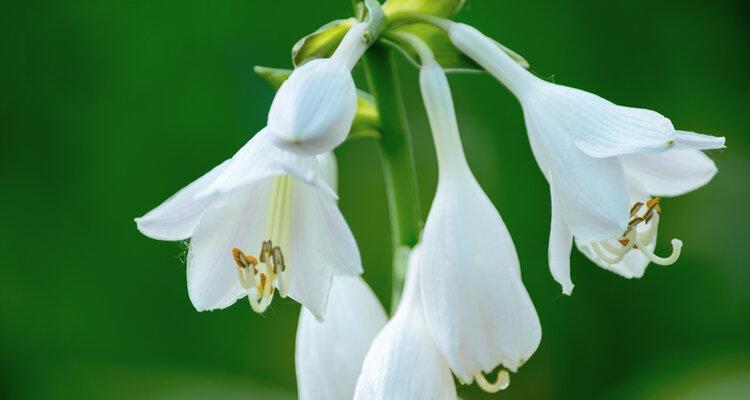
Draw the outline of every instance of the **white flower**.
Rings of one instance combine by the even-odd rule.
[[[387,317],[376,296],[360,277],[338,277],[334,280],[324,321],[318,321],[306,308],[301,310],[297,332],[295,361],[299,399],[304,400],[352,400],[362,364],[373,340],[387,322]]]
[[[468,25],[439,21],[457,47],[486,69],[514,93],[522,105],[533,153],[550,186],[552,202],[552,221],[549,249],[550,268],[554,277],[563,287],[563,293],[570,294],[573,287],[569,272],[569,256],[573,238],[584,253],[601,265],[629,277],[641,276],[647,260],[664,265],[672,264],[679,255],[682,243],[674,239],[672,256],[662,258],[653,254],[660,209],[657,199],[648,199],[648,195],[673,195],[694,189],[706,183],[715,172],[713,164],[698,150],[724,148],[724,138],[675,130],[670,120],[653,111],[619,106],[593,94],[543,81],[527,71],[511,59],[494,41]],[[646,186],[644,194],[638,191],[638,185]]]
[[[533,304],[522,282],[519,262],[513,242],[499,214],[479,185],[470,170],[463,153],[449,86],[445,74],[437,63],[423,60],[420,75],[420,84],[433,135],[439,163],[439,177],[437,191],[427,219],[415,262],[421,270],[420,279],[426,319],[435,342],[453,371],[465,385],[475,380],[484,390],[495,391],[501,386],[488,384],[483,374],[492,372],[499,364],[514,372],[533,355],[541,339],[541,326]],[[501,377],[507,376],[507,371],[501,370]]]
[[[335,202],[335,195],[321,176],[315,157],[301,156],[277,148],[270,143],[268,129],[263,129],[231,158],[180,191],[161,205],[136,221],[140,231],[150,237],[163,240],[182,240],[190,238],[187,266],[188,293],[193,304],[199,311],[225,308],[246,295],[255,311],[262,312],[268,307],[277,288],[282,297],[288,295],[303,304],[318,318],[323,318],[333,275],[356,275],[362,272],[359,254],[353,237]]]
[[[368,22],[358,22],[351,27],[335,52],[330,58],[312,60],[295,69],[276,94],[269,112],[268,123],[274,144],[287,150],[306,155],[322,154],[333,149],[342,143],[347,137],[356,113],[357,101],[356,87],[350,71],[367,48],[370,42],[363,39],[369,27]]]
[[[427,400],[453,400],[457,398],[455,386],[448,365],[433,341],[423,310],[420,289],[420,276],[423,272],[414,260],[414,252],[411,257],[402,297],[395,314],[374,340],[362,366],[362,371],[357,382],[354,400],[422,399]]]

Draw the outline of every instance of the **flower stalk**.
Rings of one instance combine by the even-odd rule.
[[[410,134],[398,76],[395,66],[395,56],[393,51],[381,45],[377,44],[372,46],[363,59],[366,78],[370,92],[374,97],[381,116],[381,123],[383,135],[379,142],[380,151],[383,167],[390,219],[393,255],[392,276],[392,295],[391,310],[395,310],[401,295],[406,274],[408,254],[410,250],[418,241],[422,224],[414,159]]]

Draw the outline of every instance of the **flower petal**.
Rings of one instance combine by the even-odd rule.
[[[337,198],[320,173],[315,157],[309,156],[300,156],[280,149],[272,144],[270,130],[265,128],[258,133],[233,156],[223,172],[219,174],[211,184],[204,188],[195,195],[199,198],[219,194],[225,194],[240,188],[252,185],[269,177],[289,174],[319,189],[331,197]]]
[[[257,250],[262,242],[266,224],[272,180],[266,180],[257,183],[252,189],[239,190],[231,193],[223,205],[207,210],[192,236],[189,250],[187,274],[189,296],[196,309],[200,311],[224,308],[232,304],[246,293],[240,284],[232,254],[232,248],[238,248],[253,253]]]
[[[725,148],[725,138],[691,132],[681,131],[677,131],[675,137],[675,144],[674,149],[680,150],[685,149],[705,150],[714,149],[721,149]]]
[[[348,66],[341,62],[330,59],[316,59],[308,62],[296,69],[282,85],[276,95],[269,111],[268,126],[273,133],[272,138],[276,145],[286,150],[305,155],[316,155],[332,150],[346,139],[356,112],[357,95],[355,85]]]
[[[387,322],[387,317],[377,298],[361,277],[336,277],[331,290],[329,305],[325,320],[320,322],[306,309],[302,307],[297,332],[295,362],[299,399],[304,400],[352,400],[363,361],[374,338]]]
[[[423,270],[420,275],[425,313],[433,338],[455,374],[464,382],[470,383],[478,372],[493,370],[499,363],[514,371],[534,354],[541,338],[541,328],[536,311],[521,280],[519,263],[512,240],[498,213],[472,176],[467,176],[439,180],[437,193],[427,220],[416,260]]]
[[[699,150],[678,150],[674,149],[657,154],[643,154],[620,156],[627,175],[640,183],[645,189],[648,194],[659,196],[678,196],[700,188],[709,182],[717,172],[717,168],[712,160]]]
[[[455,384],[447,364],[434,343],[424,316],[419,291],[419,267],[412,260],[409,270],[401,302],[396,313],[375,339],[366,356],[357,384],[354,399],[359,400],[412,399],[440,400],[457,399]]]
[[[548,251],[549,265],[550,271],[553,277],[562,287],[563,294],[571,295],[574,286],[570,276],[570,256],[573,238],[562,217],[561,212],[554,193],[551,193],[551,224]]]
[[[292,251],[289,255],[289,266],[294,269],[290,274],[290,296],[304,305],[319,319],[324,315],[330,281],[334,275],[357,275],[362,273],[361,259],[354,237],[333,199],[323,195],[316,189],[304,184],[295,184],[292,211],[293,226],[291,236]]]
[[[195,194],[207,186],[229,166],[229,159],[199,178],[184,188],[142,217],[135,219],[139,231],[149,237],[160,240],[184,240],[191,236],[205,210],[217,201],[217,196],[210,196],[199,199],[194,198]]]
[[[621,164],[617,158],[602,159],[590,157],[578,150],[566,131],[555,120],[533,105],[524,105],[524,112],[532,150],[546,177],[556,197],[561,215],[567,227],[574,236],[586,242],[610,239],[622,233],[626,227],[628,219],[629,202],[625,177]]]

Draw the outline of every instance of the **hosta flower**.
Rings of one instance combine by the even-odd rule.
[[[457,399],[456,390],[450,370],[444,358],[434,343],[424,312],[420,290],[420,274],[426,273],[415,261],[414,252],[410,259],[408,272],[402,297],[395,314],[373,341],[362,366],[362,370],[356,385],[355,400],[419,399],[432,400]]]
[[[387,317],[376,296],[360,277],[336,277],[332,286],[325,319],[321,321],[316,320],[310,312],[302,308],[297,329],[295,362],[299,397],[302,400],[352,400],[362,364],[373,340],[387,322]]]
[[[659,199],[647,195],[673,195],[696,188],[707,182],[714,173],[713,165],[699,150],[723,148],[725,139],[675,129],[669,119],[653,111],[619,106],[593,94],[541,80],[517,64],[494,41],[468,25],[440,20],[455,45],[487,70],[514,93],[522,105],[532,150],[539,165],[550,186],[552,201],[552,223],[549,247],[550,269],[566,294],[570,294],[573,287],[569,274],[569,255],[573,238],[581,249],[599,264],[627,276],[640,276],[647,260],[664,265],[672,264],[678,258],[682,243],[676,239],[672,241],[673,253],[664,258],[653,255],[660,210]],[[674,186],[679,186],[684,190],[673,191]],[[644,192],[639,192],[638,187],[646,187]]]
[[[436,194],[426,222],[416,263],[421,270],[420,278],[425,316],[436,344],[454,372],[463,383],[468,384],[475,380],[486,391],[496,391],[502,384],[489,384],[482,373],[490,373],[499,365],[515,372],[535,351],[541,339],[541,326],[534,307],[522,281],[519,262],[513,242],[498,212],[480,187],[470,170],[463,152],[449,86],[445,75],[438,63],[422,60],[423,65],[420,72],[420,85],[434,139],[439,165],[439,177]],[[507,371],[501,369],[500,375],[507,378]]]
[[[320,154],[331,150],[343,142],[349,133],[356,112],[357,102],[356,88],[350,71],[370,44],[362,39],[368,26],[366,22],[359,22],[352,26],[333,55],[329,58],[312,60],[297,68],[282,85],[276,95],[269,112],[268,123],[274,144],[287,150],[301,154],[310,155]]]
[[[335,202],[335,195],[322,177],[315,157],[298,155],[277,148],[270,143],[268,129],[263,129],[231,158],[189,185],[155,209],[136,220],[139,230],[147,236],[162,240],[190,240],[187,262],[188,293],[193,304],[199,311],[225,308],[240,298],[247,297],[254,311],[262,312],[268,307],[277,290],[283,298],[288,295],[303,304],[319,319],[323,316],[332,280],[335,275],[356,275],[361,273],[361,264],[355,241]]]

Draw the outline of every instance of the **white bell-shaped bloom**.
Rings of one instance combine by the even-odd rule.
[[[336,277],[332,286],[325,318],[323,321],[316,320],[310,312],[302,308],[297,331],[295,361],[299,400],[349,400],[353,398],[356,384],[363,362],[373,340],[387,322],[387,316],[377,298],[367,284],[359,277]]]
[[[368,28],[368,22],[358,22],[350,28],[334,54],[329,58],[312,60],[295,69],[278,91],[274,99],[268,115],[268,126],[271,131],[274,144],[287,150],[306,155],[322,154],[335,148],[345,140],[350,130],[357,109],[357,93],[351,70],[370,43],[362,39]]]
[[[190,240],[187,262],[187,276],[189,297],[198,311],[225,308],[246,295],[255,311],[262,312],[267,308],[277,289],[282,297],[287,295],[303,304],[318,318],[323,317],[332,280],[335,275],[356,275],[362,272],[359,253],[354,239],[335,202],[336,196],[322,177],[315,157],[297,155],[272,146],[268,130],[264,128],[231,158],[180,191],[158,207],[136,221],[140,231],[150,237],[162,240]]]
[[[463,383],[468,384],[475,380],[484,390],[495,391],[504,385],[508,372],[502,369],[498,384],[489,384],[483,374],[492,372],[499,364],[513,372],[534,354],[541,339],[541,327],[535,308],[523,284],[517,254],[510,235],[498,212],[480,187],[470,170],[463,152],[449,86],[445,74],[437,63],[423,60],[420,75],[420,85],[434,139],[439,165],[439,177],[436,194],[426,222],[416,260],[419,265],[425,313],[433,338],[453,371]]]
[[[724,148],[724,138],[676,130],[669,119],[651,110],[619,106],[591,93],[547,82],[538,78],[519,65],[494,41],[468,25],[441,20],[434,23],[445,29],[454,44],[488,71],[515,94],[522,106],[533,153],[550,186],[552,201],[552,223],[549,248],[550,267],[554,277],[563,287],[563,292],[569,295],[573,288],[569,272],[569,256],[573,238],[584,251],[599,263],[626,276],[640,276],[644,258],[665,266],[677,260],[682,243],[674,239],[672,256],[661,258],[652,253],[660,211],[657,199],[630,200],[635,196],[632,182],[651,183],[646,194],[673,193],[654,186],[655,182],[690,190],[707,182],[713,174],[710,162],[698,150]],[[694,168],[689,166],[689,159],[700,160],[700,165]],[[629,257],[630,252],[642,254]]]
[[[457,396],[454,381],[447,363],[433,341],[423,310],[420,289],[420,274],[427,272],[420,269],[413,253],[410,259],[407,276],[401,300],[393,317],[373,341],[362,366],[362,370],[356,385],[355,400],[381,400],[404,399],[444,400],[455,400]]]

